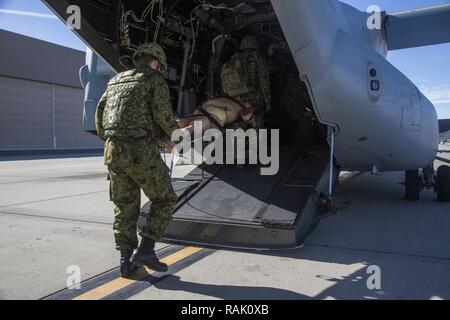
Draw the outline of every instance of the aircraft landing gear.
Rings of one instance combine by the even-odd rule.
[[[450,203],[450,166],[440,166],[435,175],[434,166],[431,165],[421,170],[405,171],[405,199],[408,201],[420,201],[420,193],[425,189],[433,189],[437,194],[437,201],[445,203]]]
[[[436,187],[437,197],[439,202],[443,202],[448,203],[450,202],[450,167],[448,166],[440,166],[437,172]]]
[[[422,180],[418,170],[413,170],[415,171],[406,171],[405,174],[405,199],[408,201],[419,201],[420,199],[420,193],[422,190],[422,184],[421,180]]]

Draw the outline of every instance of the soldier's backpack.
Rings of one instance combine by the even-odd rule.
[[[234,55],[223,67],[221,74],[222,90],[223,88],[224,93],[233,98],[245,95],[252,93],[256,91],[255,85],[250,79],[249,70],[249,66],[253,59],[249,54],[242,53]]]
[[[106,138],[139,138],[152,136],[154,131],[152,117],[148,104],[148,89],[144,83],[151,77],[155,75],[152,71],[148,70],[140,71],[132,70],[120,74],[115,77],[109,82],[107,92],[107,102],[103,116],[103,123]]]

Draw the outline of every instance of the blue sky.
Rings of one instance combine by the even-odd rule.
[[[394,65],[414,82],[435,105],[441,118],[450,118],[450,44],[394,51],[390,52],[388,58]],[[0,0],[0,28],[84,51],[86,47],[79,39],[68,30],[66,26],[57,19],[47,7],[38,0]],[[359,9],[364,11],[371,5],[375,4],[388,12],[392,12],[446,3],[450,3],[450,0],[343,0]]]

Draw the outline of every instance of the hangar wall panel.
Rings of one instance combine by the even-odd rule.
[[[82,89],[78,88],[0,76],[0,150],[22,150],[45,149],[95,149],[102,148],[103,144],[98,138],[83,131],[83,104],[84,94]]]
[[[52,85],[43,83],[11,78],[0,76],[0,149],[46,149],[53,148],[53,102]]]
[[[83,111],[84,91],[80,89],[76,88],[55,85],[54,89],[55,97],[55,126],[56,144],[57,148],[103,148],[103,143],[98,138],[90,134],[83,132],[82,128],[83,124]]]

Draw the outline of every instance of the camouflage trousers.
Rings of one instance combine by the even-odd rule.
[[[105,163],[108,167],[110,182],[110,197],[116,207],[114,211],[115,215],[114,232],[116,243],[116,248],[120,250],[137,248],[138,244],[137,231],[137,226],[140,213],[141,201],[141,188],[151,202],[150,214],[145,225],[140,229],[140,235],[158,241],[162,239],[172,217],[177,198],[173,190],[167,167],[160,156],[159,149],[156,144],[147,139],[126,140],[108,139],[105,146]]]

